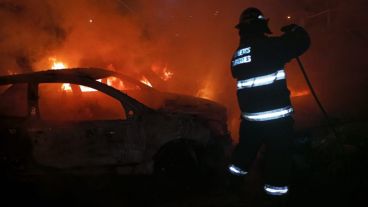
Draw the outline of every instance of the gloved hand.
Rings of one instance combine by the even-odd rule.
[[[290,24],[288,25],[287,25],[281,28],[281,31],[285,33],[289,32],[293,32],[300,27],[301,26],[299,26],[295,24]]]

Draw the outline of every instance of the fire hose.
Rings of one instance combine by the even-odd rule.
[[[328,127],[332,130],[333,134],[337,140],[338,136],[339,137],[337,132],[333,124],[332,123],[330,118],[327,112],[323,106],[316,93],[312,85],[306,72],[303,64],[299,57],[296,58],[296,59],[301,70],[308,86],[314,98],[325,118],[327,122]]]

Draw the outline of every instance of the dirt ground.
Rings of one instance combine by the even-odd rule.
[[[92,178],[76,179],[70,178],[68,181],[64,179],[60,184],[58,180],[48,180],[47,184],[43,183],[37,186],[29,184],[6,186],[2,185],[2,191],[7,191],[2,193],[1,206],[20,206],[25,204],[35,206],[146,206],[153,206],[162,207],[177,206],[181,207],[188,206],[222,207],[255,206],[266,206],[267,200],[263,196],[260,184],[250,183],[245,183],[243,189],[236,191],[227,187],[225,183],[206,183],[187,185],[180,183],[173,184],[159,183],[151,177],[123,177],[113,179],[109,178],[101,179]],[[357,186],[353,186],[355,189],[351,192],[345,192],[345,186],[341,185],[327,186],[321,182],[319,186],[314,184],[306,186],[300,184],[293,186],[289,197],[284,206],[359,206],[365,197],[366,192]]]
[[[269,199],[263,196],[262,185],[262,157],[255,164],[252,171],[239,189],[229,187],[226,175],[193,179],[184,177],[176,181],[150,176],[64,176],[52,175],[35,179],[22,178],[22,180],[2,179],[1,183],[0,206],[19,206],[25,204],[35,206],[120,206],[148,206],[167,207],[172,206],[235,207],[242,206],[246,207],[269,206]],[[292,181],[288,198],[282,201],[280,206],[296,206],[300,207],[321,206],[362,206],[368,194],[365,189],[368,184],[368,136],[366,132],[367,123],[351,123],[342,125],[337,129],[341,136],[337,139],[325,128],[314,129],[299,133],[295,142],[294,167]]]

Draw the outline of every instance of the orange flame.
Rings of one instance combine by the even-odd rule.
[[[144,76],[143,75],[140,81],[142,83],[150,87],[153,87],[151,83],[150,84],[149,80]]]
[[[215,98],[215,92],[214,87],[211,81],[210,80],[209,78],[204,84],[201,89],[198,90],[196,94],[196,96],[202,98],[212,100]]]
[[[127,90],[127,88],[122,80],[119,79],[115,77],[109,77],[108,79],[107,77],[106,84],[109,86],[111,86],[119,90]]]
[[[80,85],[80,88],[82,92],[93,92],[98,90],[92,88]],[[103,82],[101,81],[103,80],[99,79],[96,81]]]
[[[119,90],[138,90],[141,88],[133,87],[127,87],[122,80],[119,79],[115,77],[109,77],[103,80],[101,78],[96,81],[103,82],[109,86],[113,87]],[[51,63],[51,68],[54,70],[66,69],[69,66],[67,64],[61,61],[60,61],[53,57],[49,58],[49,60]],[[68,83],[63,83],[61,87],[61,91],[71,92],[72,88],[70,84]],[[94,92],[98,90],[89,87],[80,85],[79,87],[80,87],[81,92]],[[152,87],[152,85],[149,81],[145,76],[143,76],[140,82],[141,82],[150,87]]]
[[[167,81],[171,79],[173,77],[174,73],[168,70],[166,66],[163,71],[163,73],[161,77],[162,80]]]
[[[56,70],[68,68],[68,66],[64,63],[60,61],[59,62],[56,58],[52,57],[50,58],[49,59],[49,60],[52,64],[51,68],[54,70]]]
[[[61,61],[59,61],[54,57],[49,58],[49,60],[52,64],[51,68],[54,70],[57,70],[64,69],[68,68],[68,65],[65,63]],[[64,83],[63,85],[62,83],[61,89],[64,91],[72,91],[71,85],[68,83]],[[89,87],[83,86],[81,84],[80,88],[82,92],[90,92],[97,91],[94,89]],[[100,82],[101,82],[101,80],[97,80]]]
[[[168,69],[167,65],[164,66],[156,64],[154,64],[151,66],[151,70],[157,74],[160,78],[161,79],[164,81],[168,81],[168,80],[172,79],[172,78],[174,74],[172,71],[168,70]]]
[[[65,91],[72,91],[71,85],[68,83],[64,83],[61,87],[62,90]]]
[[[50,58],[49,59],[49,60],[52,64],[51,68],[54,70],[58,70],[67,68],[68,66],[64,63],[60,61],[59,62],[56,58],[52,57]],[[72,91],[71,85],[68,83],[64,83],[63,85],[62,83],[61,89],[64,91]]]

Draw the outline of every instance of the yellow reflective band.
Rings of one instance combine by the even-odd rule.
[[[243,113],[242,115],[244,119],[251,121],[265,121],[277,119],[289,116],[293,112],[293,108],[290,106],[282,108],[268,111],[263,112],[251,113]]]
[[[286,75],[284,70],[282,69],[283,70],[278,70],[277,72],[267,75],[257,77],[244,80],[240,80],[237,82],[237,86],[238,90],[244,89],[245,88],[249,88],[267,85],[274,83],[277,80],[282,80],[286,78]]]

